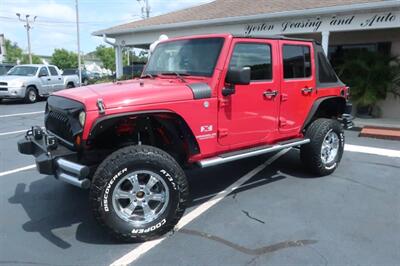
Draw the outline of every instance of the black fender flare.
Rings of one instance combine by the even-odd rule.
[[[326,96],[324,97],[318,98],[313,104],[303,124],[302,129],[303,130],[307,127],[323,102],[330,100],[336,99],[341,101],[342,102],[342,106],[340,108],[343,112],[344,114],[346,107],[346,99],[340,96]]]
[[[92,124],[87,141],[90,142],[96,138],[100,134],[115,124],[118,120],[134,116],[154,116],[158,115],[167,114],[175,117],[180,120],[178,121],[179,128],[182,132],[185,138],[188,138],[189,142],[189,150],[190,154],[198,154],[200,151],[199,145],[196,139],[192,130],[186,121],[178,114],[172,111],[168,110],[144,110],[146,111],[141,111],[124,113],[111,115],[107,115],[99,118]],[[176,129],[165,124],[161,122],[167,129],[172,131],[171,133],[175,134],[177,133]],[[158,119],[156,120],[160,122],[162,120]]]

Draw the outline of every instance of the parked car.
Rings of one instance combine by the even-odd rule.
[[[123,74],[124,76],[128,76],[133,78],[135,77],[139,77],[142,73],[145,66],[145,63],[138,62],[140,63],[134,63],[129,66],[124,66],[123,69]]]
[[[3,75],[7,74],[8,71],[13,67],[14,67],[14,64],[0,64],[0,76]]]
[[[348,101],[349,89],[338,78],[326,57],[321,45],[311,40],[293,39],[283,37],[269,38],[254,38],[224,34],[214,34],[165,40],[157,45],[140,79],[97,85],[79,89],[65,90],[49,97],[45,113],[45,130],[34,126],[18,144],[20,153],[35,155],[38,172],[43,174],[54,175],[59,179],[82,188],[90,188],[90,199],[95,217],[114,237],[127,241],[139,241],[152,239],[172,230],[182,216],[189,201],[188,183],[183,169],[189,167],[209,167],[292,147],[300,147],[300,158],[305,168],[317,176],[330,175],[338,167],[344,150],[344,138],[343,127],[351,127],[351,105]]]
[[[79,85],[79,81],[78,76],[74,75],[62,76],[60,71],[57,67],[52,65],[32,64],[18,65],[9,70],[6,76],[0,76],[0,100],[5,99],[23,99],[28,103],[33,103],[37,101],[39,97],[46,97],[56,91],[62,90],[66,88],[72,88]]]
[[[89,81],[90,80],[94,79],[93,75],[89,72],[86,70],[81,70],[82,81],[82,85],[88,85]],[[67,69],[63,70],[63,76],[70,75],[77,75],[79,78],[79,70],[77,69]]]

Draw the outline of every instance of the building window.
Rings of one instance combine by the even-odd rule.
[[[302,78],[311,77],[311,62],[310,49],[308,46],[298,45],[283,45],[283,54],[284,76],[285,79]]]
[[[271,52],[271,48],[268,44],[252,43],[239,43],[235,46],[230,63],[229,68],[235,68],[250,67],[251,71],[251,81],[264,80],[272,80],[272,67]]]
[[[379,43],[357,44],[339,45],[335,45],[329,46],[328,57],[333,66],[336,67],[344,63],[346,59],[354,57],[359,54],[363,52],[377,52],[383,55],[390,56],[391,50],[391,42],[381,42]]]

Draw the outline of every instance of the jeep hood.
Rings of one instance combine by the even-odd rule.
[[[63,90],[56,93],[53,95],[69,98],[83,103],[88,111],[98,110],[97,103],[98,99],[102,99],[106,109],[111,109],[137,105],[155,104],[164,102],[181,101],[194,99],[192,90],[188,87],[188,83],[184,83],[174,80],[167,79],[163,80],[155,80],[145,79],[143,80],[133,80],[121,82],[100,84]]]

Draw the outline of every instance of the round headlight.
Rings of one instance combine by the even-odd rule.
[[[83,111],[79,113],[79,121],[82,127],[83,126],[84,126],[86,118],[86,113]]]

